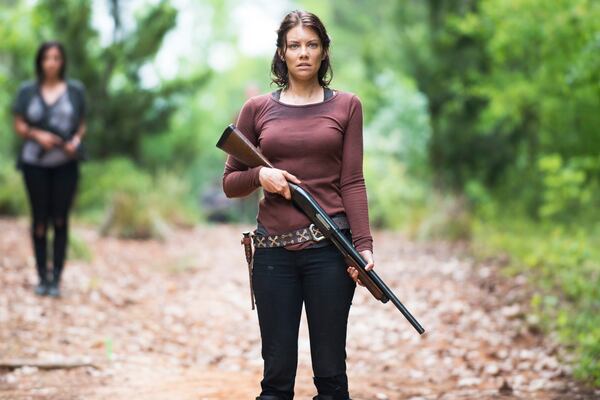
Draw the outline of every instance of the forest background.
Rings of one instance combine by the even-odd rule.
[[[224,155],[213,146],[226,125],[232,122],[247,96],[271,91],[269,72],[278,21],[289,10],[301,8],[317,13],[325,23],[332,39],[333,88],[358,93],[364,106],[365,170],[373,226],[402,231],[416,239],[465,241],[476,258],[502,260],[506,274],[525,273],[531,278],[531,304],[527,322],[553,335],[572,350],[578,360],[576,376],[600,386],[600,71],[600,2],[589,0],[443,0],[374,2],[363,0],[252,1],[248,0],[1,0],[0,9],[0,215],[26,216],[28,211],[21,176],[14,166],[20,142],[12,130],[11,104],[21,82],[33,78],[34,52],[42,41],[55,38],[66,43],[69,75],[85,84],[89,106],[87,146],[91,158],[84,163],[75,213],[77,223],[97,225],[105,234],[138,238],[159,237],[172,228],[210,221],[249,222],[254,219],[256,197],[237,204],[222,198],[220,186]],[[86,255],[90,250],[72,236],[73,252]]]

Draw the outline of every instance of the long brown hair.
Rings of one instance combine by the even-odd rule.
[[[276,44],[277,48],[273,57],[271,68],[272,78],[272,82],[280,87],[287,88],[289,85],[289,78],[287,66],[284,60],[281,59],[281,54],[285,54],[286,48],[286,36],[289,30],[299,25],[313,29],[319,38],[326,56],[322,61],[318,73],[318,82],[323,87],[328,87],[333,77],[333,72],[330,61],[329,52],[330,39],[324,25],[316,15],[309,12],[299,10],[295,10],[287,14],[282,21],[277,32],[277,40]]]
[[[41,44],[38,49],[36,53],[35,62],[35,68],[37,80],[41,83],[45,79],[45,75],[43,69],[43,59],[47,51],[52,48],[57,48],[60,54],[61,54],[62,62],[59,72],[59,77],[61,80],[65,80],[67,62],[67,58],[66,54],[65,49],[62,43],[57,41],[46,41]]]

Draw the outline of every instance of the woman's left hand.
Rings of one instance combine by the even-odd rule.
[[[374,263],[373,254],[371,250],[364,250],[360,252],[360,253],[367,263],[367,265],[364,269],[368,271],[374,269]],[[354,267],[350,266],[346,269],[351,278],[360,285],[363,286],[365,285],[360,281],[359,276],[359,271]]]
[[[77,137],[65,143],[64,148],[65,152],[72,158],[76,157],[77,149],[78,145],[79,147],[80,141]]]

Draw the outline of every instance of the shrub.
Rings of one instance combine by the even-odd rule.
[[[99,163],[90,163],[84,167],[81,191],[77,208],[83,218],[101,224],[100,232],[128,238],[161,238],[168,232],[170,224],[181,226],[188,226],[196,223],[199,214],[195,206],[192,193],[187,182],[173,173],[159,172],[154,176],[140,169],[127,159],[119,158]]]
[[[20,172],[14,168],[14,161],[3,157],[0,161],[0,215],[8,215],[13,216],[25,214],[28,210],[27,199],[24,183]]]

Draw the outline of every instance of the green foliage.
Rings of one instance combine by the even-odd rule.
[[[28,208],[27,196],[25,192],[24,183],[21,174],[16,171],[14,163],[9,160],[11,159],[0,158],[0,215],[19,215],[25,213]]]
[[[82,181],[76,209],[81,218],[97,223],[101,221],[101,231],[105,234],[113,234],[121,237],[140,238],[163,237],[168,231],[169,225],[188,226],[198,220],[199,216],[194,200],[187,182],[172,172],[160,171],[154,176],[134,165],[129,159],[116,158],[102,162],[84,164]]]
[[[464,193],[469,207],[473,213],[483,218],[491,218],[497,215],[498,211],[498,206],[494,200],[494,198],[488,189],[477,180],[470,180],[465,186]]]
[[[161,217],[152,210],[148,198],[139,192],[117,192],[114,193],[104,221],[101,227],[101,233],[104,235],[112,234],[122,238],[135,238],[139,239],[160,238],[165,234],[161,231],[162,222]]]
[[[409,68],[430,100],[433,131],[431,163],[442,183],[448,183],[460,189],[474,179],[496,189],[496,195],[507,194],[506,200],[527,202],[526,208],[531,216],[567,215],[571,213],[574,204],[556,196],[576,196],[574,191],[560,195],[548,187],[566,179],[570,188],[579,185],[582,196],[589,198],[596,196],[590,190],[597,191],[600,174],[598,168],[575,172],[577,160],[596,157],[600,149],[597,131],[600,121],[597,110],[600,105],[600,88],[598,84],[600,13],[600,3],[588,0],[547,2],[540,0],[488,0],[479,2],[446,3],[438,2],[422,3],[421,7],[429,16],[428,20],[405,21],[412,27],[404,34]],[[543,170],[544,174],[536,173],[538,160],[560,155],[564,172]],[[530,189],[545,186],[546,197],[531,195]],[[588,200],[578,206],[590,206]],[[497,190],[504,185],[510,190]],[[425,43],[426,50],[417,49]],[[514,179],[520,179],[520,185],[515,184]]]
[[[71,233],[70,233],[68,238],[69,242],[68,250],[69,252],[69,258],[75,260],[80,260],[86,262],[91,262],[93,258],[93,254],[92,250],[82,238],[78,236],[76,231]]]
[[[386,156],[381,157],[367,156],[364,164],[366,184],[368,188],[370,219],[373,226],[395,229],[407,229],[411,232],[416,232],[427,210],[427,200],[429,193],[429,187],[423,182],[408,175],[405,167],[392,157]]]
[[[591,205],[593,192],[592,190],[593,186],[589,185],[585,170],[578,159],[572,159],[568,165],[564,165],[562,157],[558,154],[543,156],[539,159],[538,166],[543,177],[543,185],[544,189],[543,198],[543,203],[540,209],[540,215],[545,218],[560,218],[564,223],[576,216],[580,215],[580,210],[585,209]]]
[[[427,100],[416,88],[413,81],[406,77],[398,78],[388,70],[378,75],[374,86],[378,91],[382,105],[372,117],[365,129],[365,148],[368,157],[380,157],[384,155],[389,156],[406,166],[409,174],[416,178],[424,178],[428,177],[427,150],[431,134],[431,130],[427,107]]]
[[[12,129],[11,107],[20,82],[26,79],[31,79],[33,75],[33,57],[32,50],[37,44],[37,39],[29,26],[34,23],[31,13],[22,1],[10,6],[0,5],[0,46],[0,162],[17,151],[15,136]]]
[[[429,189],[427,178],[427,149],[430,131],[426,100],[416,89],[411,81],[405,77],[399,78],[387,70],[377,77],[375,89],[381,99],[382,105],[365,128],[364,138],[365,156],[365,177],[368,188],[370,215],[372,222],[375,226],[390,228],[404,228],[415,233],[427,212]]]
[[[198,69],[188,76],[162,82],[157,88],[144,87],[140,71],[151,62],[162,45],[165,35],[175,26],[177,13],[168,0],[163,0],[147,6],[142,14],[136,17],[134,28],[124,29],[119,22],[121,18],[119,7],[114,8],[114,22],[113,41],[106,46],[100,46],[98,33],[91,25],[92,0],[78,1],[41,0],[30,9],[21,2],[17,2],[18,7],[12,8],[2,6],[0,33],[3,39],[0,49],[0,89],[9,95],[0,96],[1,115],[0,121],[10,134],[10,116],[7,111],[20,81],[34,78],[33,61],[36,48],[43,40],[56,39],[62,41],[67,51],[69,76],[83,82],[86,87],[89,111],[87,117],[88,133],[87,146],[93,158],[105,158],[119,153],[141,160],[141,143],[144,137],[168,132],[171,114],[181,105],[182,95],[197,90],[207,81],[209,74],[204,70]]]
[[[150,175],[135,166],[131,160],[123,158],[116,158],[105,162],[91,162],[83,164],[82,173],[82,177],[76,207],[78,211],[103,209],[112,199],[113,195],[117,192],[138,193],[147,194],[152,187],[152,179]]]

